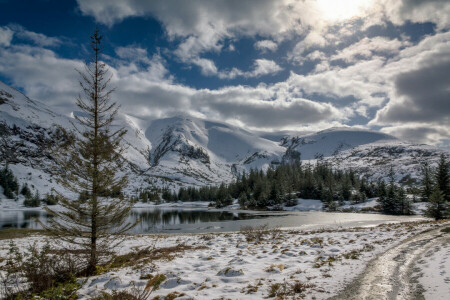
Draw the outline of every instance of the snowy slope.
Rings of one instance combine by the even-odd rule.
[[[21,184],[27,182],[33,189],[37,189],[42,195],[50,192],[52,188],[62,191],[56,180],[54,174],[57,167],[52,157],[52,152],[58,142],[63,140],[59,126],[68,129],[73,129],[72,123],[77,123],[74,119],[54,112],[43,103],[30,99],[17,90],[0,82],[0,127],[2,134],[6,133],[0,141],[0,156],[3,164],[7,159],[10,167]],[[128,130],[124,138],[127,150],[124,155],[129,162],[125,169],[120,171],[131,175],[131,182],[130,189],[137,184],[142,185],[144,179],[139,177],[141,170],[149,167],[148,156],[150,145],[141,130],[135,126],[132,119],[125,115],[120,115],[114,127],[123,127]],[[78,113],[73,111],[72,116]]]
[[[379,132],[354,128],[331,128],[326,130],[304,136],[295,137],[283,140],[282,144],[289,149],[301,152],[301,160],[308,160],[333,156],[343,151],[359,146],[373,143],[394,142],[399,141],[395,137]]]
[[[262,138],[242,129],[222,123],[208,121],[190,117],[178,116],[176,117],[156,120],[152,122],[146,131],[146,135],[152,146],[150,154],[150,159],[152,166],[152,172],[157,172],[166,176],[174,178],[182,174],[191,175],[192,183],[212,183],[232,180],[236,173],[253,168],[267,168],[273,160],[280,157],[286,150],[275,142]]]

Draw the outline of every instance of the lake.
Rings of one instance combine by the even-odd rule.
[[[140,218],[141,222],[130,232],[135,234],[150,233],[196,233],[237,231],[243,226],[257,226],[268,224],[270,228],[279,227],[300,227],[306,229],[329,227],[336,228],[340,227],[371,226],[389,222],[406,221],[416,221],[424,218],[417,216],[393,216],[377,214],[345,213],[311,212],[271,212],[232,210],[222,210],[202,208],[150,207],[146,208],[133,208],[130,217],[130,222]],[[15,228],[28,228],[37,229],[41,228],[36,217],[45,223],[48,217],[45,211],[38,209],[28,209],[26,210],[5,210],[0,212],[0,229]]]

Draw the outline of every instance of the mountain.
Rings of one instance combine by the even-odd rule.
[[[273,141],[267,140],[240,128],[222,123],[208,121],[190,117],[179,116],[163,119],[153,121],[146,130],[146,136],[152,145],[150,153],[151,174],[162,174],[173,179],[198,184],[212,184],[224,181],[231,181],[235,175],[251,168],[268,168],[272,161],[283,155],[285,148]]]
[[[348,128],[334,128],[314,133],[279,132],[275,133],[252,132],[228,124],[184,116],[178,116],[151,121],[145,128],[141,128],[139,120],[122,113],[118,117],[114,125],[123,127],[128,130],[124,140],[127,149],[123,156],[128,162],[121,172],[129,174],[130,184],[126,192],[133,193],[140,187],[154,186],[176,188],[182,185],[208,185],[231,181],[237,175],[251,169],[263,169],[300,158],[305,163],[314,163],[318,160],[325,161],[340,169],[352,168],[372,178],[385,177],[393,166],[398,181],[406,182],[419,178],[421,163],[425,161],[435,163],[442,152],[450,155],[448,151],[425,145],[412,144],[380,132],[362,129]],[[19,91],[0,82],[0,128],[3,134],[0,144],[0,156],[3,161],[8,160],[11,168],[21,183],[29,182],[42,193],[48,192],[51,188],[61,189],[56,182],[55,171],[58,167],[52,157],[52,150],[56,144],[64,139],[59,127],[71,129],[75,121],[72,117],[80,112],[72,112],[71,117],[58,114],[41,102],[30,99]]]
[[[352,169],[373,179],[382,178],[386,179],[392,166],[394,171],[396,180],[403,183],[411,183],[416,182],[421,176],[421,168],[423,163],[427,162],[432,166],[436,165],[442,153],[450,157],[449,151],[422,144],[415,144],[400,140],[390,135],[375,131],[363,129],[351,128],[332,128],[312,134],[298,137],[289,137],[282,139],[281,144],[287,148],[287,151],[295,151],[299,152],[304,163],[314,163],[318,160],[326,162],[339,169]]]

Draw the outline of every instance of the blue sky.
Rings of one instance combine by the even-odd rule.
[[[122,106],[122,111],[144,128],[151,120],[181,113],[226,122],[246,128],[268,131],[308,131],[325,129],[332,126],[355,126],[379,130],[413,142],[426,143],[448,148],[450,143],[450,2],[442,0],[323,0],[197,1],[85,0],[69,1],[47,0],[0,0],[0,79],[67,115],[74,109],[74,99],[79,91],[75,69],[80,67],[88,55],[87,44],[94,28],[99,28],[105,40],[105,62],[109,65],[117,91],[113,96]]]

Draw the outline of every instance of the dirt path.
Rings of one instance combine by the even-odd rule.
[[[353,299],[357,300],[394,299],[425,299],[423,295],[423,288],[418,284],[416,260],[420,259],[421,255],[433,247],[442,243],[450,241],[450,234],[446,234],[441,231],[444,227],[425,232],[419,234],[406,240],[398,245],[381,254],[369,263],[364,272],[359,276],[338,295],[329,299],[335,300],[340,299],[348,300]]]

